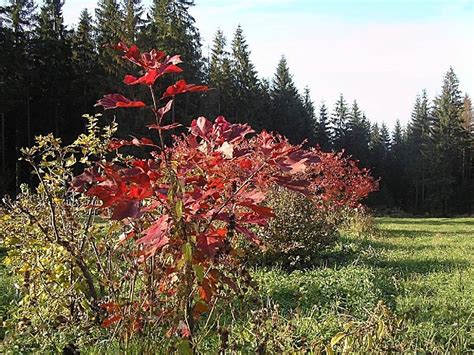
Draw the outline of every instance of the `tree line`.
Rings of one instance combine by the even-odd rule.
[[[242,28],[238,26],[229,42],[221,29],[216,31],[208,58],[203,56],[199,31],[188,9],[194,5],[194,0],[154,0],[146,9],[139,0],[99,0],[93,17],[85,8],[80,14],[77,26],[70,28],[63,23],[63,0],[45,0],[40,7],[34,0],[12,0],[0,8],[0,45],[8,50],[0,51],[0,113],[2,121],[2,164],[0,192],[16,193],[20,183],[32,180],[25,166],[18,162],[21,147],[32,145],[34,136],[51,132],[68,142],[84,130],[85,121],[80,118],[83,113],[93,113],[93,105],[104,92],[123,92],[133,99],[140,99],[140,94],[129,92],[117,79],[133,69],[120,61],[113,49],[102,44],[120,42],[135,43],[142,49],[156,48],[171,54],[181,54],[184,61],[184,75],[177,75],[190,82],[207,84],[212,88],[207,94],[187,96],[176,104],[176,117],[186,124],[199,112],[212,118],[221,114],[233,122],[246,122],[256,129],[276,131],[288,137],[293,144],[305,141],[308,146],[318,145],[325,151],[343,149],[380,178],[380,191],[371,197],[367,203],[377,208],[399,209],[418,214],[472,213],[474,201],[474,139],[471,98],[459,90],[459,82],[452,68],[445,74],[440,95],[430,100],[424,90],[416,97],[411,117],[405,128],[398,120],[391,132],[385,124],[371,123],[356,100],[349,105],[342,93],[335,104],[329,107],[323,102],[316,108],[308,87],[300,92],[294,82],[286,59],[282,56],[272,79],[260,78],[251,60],[251,53]],[[125,137],[140,130],[150,119],[142,111],[120,112],[117,117],[104,112],[104,120],[116,119],[119,123],[119,134]],[[164,87],[171,83],[163,81],[157,84]]]

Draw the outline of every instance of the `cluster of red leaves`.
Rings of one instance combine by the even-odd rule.
[[[307,179],[311,181],[312,198],[316,205],[327,210],[334,211],[338,211],[344,208],[356,208],[360,206],[361,201],[371,193],[378,189],[378,181],[371,176],[369,170],[359,168],[355,161],[346,156],[343,152],[324,152],[316,148],[314,152],[321,162],[306,172]]]
[[[306,150],[300,145],[291,145],[284,137],[264,131],[257,135],[247,124],[232,124],[219,116],[213,122],[201,116],[192,121],[188,134],[173,138],[171,145],[165,146],[148,139],[112,140],[108,149],[115,152],[124,146],[146,147],[152,150],[148,159],[128,159],[120,163],[101,163],[75,178],[72,186],[101,202],[95,206],[111,219],[123,221],[129,231],[121,236],[118,245],[132,239],[137,247],[133,257],[143,266],[144,280],[154,280],[141,295],[143,312],[154,314],[155,319],[168,319],[171,327],[168,333],[186,337],[192,334],[192,324],[204,313],[208,312],[222,294],[222,288],[238,289],[239,280],[231,277],[231,271],[240,265],[236,239],[242,237],[256,244],[260,243],[251,226],[264,226],[274,215],[272,210],[263,204],[270,187],[276,184],[317,198],[331,204],[353,204],[368,193],[373,186],[368,181],[366,172],[357,170],[356,165],[339,155],[331,155],[315,150]],[[143,75],[139,77],[128,75],[123,79],[126,85],[147,85],[152,92],[153,105],[149,106],[155,117],[156,124],[147,126],[160,134],[179,126],[175,123],[163,124],[163,120],[172,107],[176,95],[188,92],[203,92],[209,88],[180,80],[168,87],[160,98],[166,102],[159,108],[153,92],[153,84],[162,75],[181,72],[179,56],[170,56],[155,50],[142,54],[135,45],[130,46],[120,43],[113,48],[122,52],[123,57],[141,68]],[[107,95],[96,104],[108,109],[127,107],[146,107],[146,103],[130,100],[119,94]],[[104,322],[105,327],[124,319],[120,301],[105,303],[109,316]],[[135,329],[145,319],[135,306],[133,314],[129,314],[128,322]]]

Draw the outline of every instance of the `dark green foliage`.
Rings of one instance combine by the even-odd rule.
[[[336,151],[340,151],[342,149],[346,146],[346,136],[348,127],[347,126],[348,121],[349,117],[349,110],[347,106],[346,102],[342,94],[341,94],[338,100],[335,105],[334,111],[331,117],[331,137],[333,149]]]
[[[318,125],[315,112],[314,103],[311,98],[311,95],[309,87],[305,87],[302,100],[303,100],[303,120],[305,127],[310,128],[310,130],[306,134],[306,138],[310,146],[316,146],[316,135],[318,127],[316,126]]]
[[[320,146],[323,151],[330,151],[331,147],[331,140],[330,133],[328,125],[329,124],[328,119],[328,115],[327,108],[324,102],[323,102],[320,107],[319,113],[316,130],[316,135],[315,139],[317,144]]]
[[[272,107],[271,112],[271,129],[276,131],[284,135],[292,142],[300,142],[308,137],[312,130],[311,122],[305,119],[305,111],[301,97],[296,88],[285,57],[282,56],[275,73],[271,86],[271,103]]]
[[[183,62],[184,76],[188,82],[195,82],[199,83],[203,77],[203,63],[201,55],[201,40],[199,31],[195,26],[195,20],[187,10],[194,5],[194,0],[153,0],[151,7],[148,13],[147,22],[144,31],[144,37],[142,46],[145,48],[156,48],[166,52],[171,55],[178,54],[182,56]]]
[[[452,68],[445,74],[441,95],[437,97],[434,101],[432,130],[431,135],[433,147],[433,168],[437,173],[432,176],[430,183],[437,192],[435,196],[431,196],[431,200],[433,207],[448,214],[449,206],[449,202],[453,195],[455,186],[458,182],[459,169],[462,157],[461,152],[461,139],[462,132],[461,115],[463,102],[459,88],[459,82]]]
[[[247,122],[258,131],[265,129],[285,134],[294,143],[308,139],[308,145],[319,145],[325,151],[343,149],[359,161],[359,165],[371,169],[377,177],[382,177],[380,193],[368,200],[373,207],[401,208],[412,213],[450,214],[472,212],[474,205],[474,168],[472,110],[470,97],[459,90],[458,80],[452,68],[445,76],[441,94],[433,102],[424,91],[416,100],[411,118],[406,127],[397,124],[391,138],[388,130],[380,126],[375,133],[357,102],[348,105],[342,93],[330,111],[323,103],[316,115],[309,90],[299,92],[290,73],[291,69],[284,58],[280,61],[273,80],[258,77],[242,27],[238,26],[228,44],[222,31],[217,32],[206,67],[202,57],[200,35],[189,9],[196,3],[192,0],[157,0],[147,3],[137,0],[99,0],[95,12],[95,18],[85,11],[79,15],[77,28],[65,27],[62,14],[63,0],[48,0],[40,3],[29,0],[9,0],[0,6],[0,46],[9,50],[0,52],[0,114],[4,123],[2,142],[2,164],[0,183],[0,192],[16,193],[21,182],[35,183],[24,164],[17,162],[20,147],[31,145],[34,135],[53,132],[69,143],[84,127],[82,114],[88,111],[103,92],[118,92],[119,85],[126,96],[132,93],[116,81],[116,77],[135,73],[111,49],[103,45],[120,41],[135,42],[143,49],[157,48],[171,54],[182,54],[186,71],[183,77],[189,82],[209,84],[212,88],[204,101],[198,94],[177,99],[174,115],[186,124],[197,111],[212,117],[223,115],[232,121]],[[149,131],[139,131],[147,115],[138,110],[132,113],[118,112],[117,119],[120,123],[119,136],[128,137],[132,131],[149,136]],[[103,118],[109,122],[115,117],[106,111]],[[164,80],[158,83],[163,88],[172,82]],[[139,92],[132,98],[140,100],[143,94]]]
[[[219,115],[230,116],[232,111],[232,102],[234,89],[233,84],[231,64],[229,54],[226,49],[226,39],[222,31],[218,30],[215,35],[212,48],[209,66],[208,84],[210,85],[212,89],[208,94],[209,117],[214,117]]]
[[[137,43],[137,42],[141,35],[143,23],[142,17],[143,13],[143,7],[141,4],[141,0],[123,0],[122,4],[123,10],[123,33],[122,40],[128,43]]]
[[[353,156],[360,161],[362,166],[368,166],[369,158],[370,125],[362,111],[360,109],[358,103],[354,100],[349,116],[348,127],[346,135],[346,144],[345,146],[347,153]]]
[[[235,31],[231,46],[231,68],[234,93],[233,104],[233,111],[230,117],[235,117],[236,121],[251,123],[254,121],[254,114],[255,108],[258,104],[258,94],[259,82],[256,71],[253,64],[250,59],[250,51],[243,33],[242,27],[239,25]]]
[[[273,192],[268,200],[268,206],[273,209],[276,216],[270,220],[269,225],[257,231],[265,247],[263,252],[256,250],[252,258],[253,262],[265,265],[278,265],[289,269],[310,267],[326,248],[334,243],[338,235],[335,224],[331,223],[323,211],[315,207],[314,202],[299,194],[279,188]]]
[[[72,61],[75,74],[72,86],[78,95],[73,95],[76,99],[74,104],[78,106],[78,111],[87,112],[91,105],[97,98],[99,94],[98,86],[96,80],[97,77],[100,73],[98,69],[99,64],[97,59],[97,51],[95,33],[92,20],[92,17],[85,8],[80,14],[79,23],[72,37]]]
[[[122,28],[123,14],[117,0],[99,0],[95,12],[96,21],[97,43],[99,63],[106,73],[109,74],[108,78],[117,77],[120,72],[121,64],[122,62],[116,54],[110,47],[103,46],[109,44],[116,44],[122,39],[123,35],[123,26]]]

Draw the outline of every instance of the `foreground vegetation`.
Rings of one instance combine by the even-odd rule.
[[[454,352],[463,353],[474,349],[474,245],[474,218],[444,219],[412,219],[378,218],[377,222],[378,232],[372,235],[358,235],[348,232],[344,233],[336,246],[321,259],[319,265],[311,270],[288,272],[278,268],[254,268],[253,275],[259,285],[258,292],[249,292],[242,301],[234,301],[237,306],[231,314],[221,309],[218,335],[205,338],[200,347],[201,351],[217,351],[223,339],[227,339],[229,348],[244,351],[266,350],[270,351],[301,350],[329,344],[338,333],[341,338],[334,348],[341,350],[346,339],[354,330],[353,341],[367,342],[367,335],[373,334],[373,342],[379,342],[381,351],[426,351],[434,353]],[[4,317],[8,303],[13,299],[12,282],[2,273],[0,283],[1,290],[0,311]],[[120,348],[117,342],[114,346],[97,344],[83,348],[85,353],[116,353]],[[128,345],[129,352],[157,349],[152,337]],[[352,349],[363,351],[355,345]],[[380,300],[390,311],[381,305]],[[382,323],[385,329],[380,329]]]
[[[470,348],[470,303],[463,298],[466,291],[460,275],[457,284],[449,285],[451,275],[469,263],[469,259],[452,260],[451,264],[431,265],[431,259],[421,255],[412,261],[388,257],[393,238],[402,238],[401,245],[414,244],[402,231],[378,229],[360,202],[378,187],[378,182],[342,152],[323,153],[320,149],[291,144],[284,136],[264,131],[257,133],[247,124],[231,124],[222,115],[211,121],[202,116],[192,121],[187,135],[168,135],[182,125],[176,121],[175,103],[185,93],[207,92],[209,87],[178,80],[157,96],[154,83],[165,74],[182,73],[180,55],[169,56],[157,50],[143,52],[122,42],[112,46],[143,76],[125,75],[123,84],[145,86],[150,92],[150,103],[131,100],[120,94],[108,94],[96,102],[105,109],[143,109],[154,117],[155,124],[145,126],[155,132],[157,140],[146,138],[118,139],[116,122],[103,126],[99,115],[87,117],[87,131],[67,146],[52,135],[35,137],[36,145],[22,150],[23,159],[30,164],[39,183],[34,191],[24,184],[14,200],[5,196],[0,213],[0,245],[8,250],[4,261],[15,287],[16,299],[9,303],[3,328],[3,350],[21,353],[40,352],[128,352],[199,353],[312,351],[316,353],[353,352],[401,352],[409,350],[462,351]],[[425,278],[438,267],[448,275],[442,284],[459,288],[454,319],[443,307],[431,311],[428,326],[424,327],[426,304],[412,310],[411,297],[410,276],[419,273]],[[407,304],[398,301],[409,295]],[[437,286],[428,295],[439,291]]]

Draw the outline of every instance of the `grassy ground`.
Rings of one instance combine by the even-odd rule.
[[[3,319],[5,319],[7,315],[8,306],[12,300],[14,296],[12,281],[7,274],[5,267],[1,263],[2,260],[5,254],[5,250],[0,248],[0,341],[4,334],[2,323]]]
[[[412,343],[420,349],[428,351],[448,349],[469,350],[474,351],[474,218],[446,219],[402,219],[382,218],[377,220],[384,236],[375,240],[366,241],[366,245],[370,245],[375,251],[374,256],[365,261],[366,264],[371,264],[392,278],[395,289],[394,295],[387,295],[386,300],[392,304],[395,312],[407,321],[408,328],[402,337],[412,339]]]
[[[229,330],[230,345],[245,352],[254,352],[265,340],[269,349],[303,349],[322,340],[325,344],[350,321],[363,325],[381,300],[394,313],[397,323],[390,340],[395,352],[448,353],[467,353],[474,350],[474,218],[442,219],[417,219],[377,218],[379,232],[370,237],[343,235],[340,242],[318,268],[289,274],[279,269],[255,270],[253,274],[260,285],[258,297],[234,304],[241,312],[224,316],[221,320],[220,327]],[[206,337],[200,347],[203,352],[215,352],[219,342],[218,337]],[[109,345],[103,348],[97,346],[85,349],[85,353],[117,353],[120,349]],[[11,298],[9,290],[2,298],[2,293],[7,290],[8,280],[3,280],[0,268],[0,304]],[[129,352],[141,352],[142,345]],[[156,349],[156,342],[152,342],[151,349]]]

